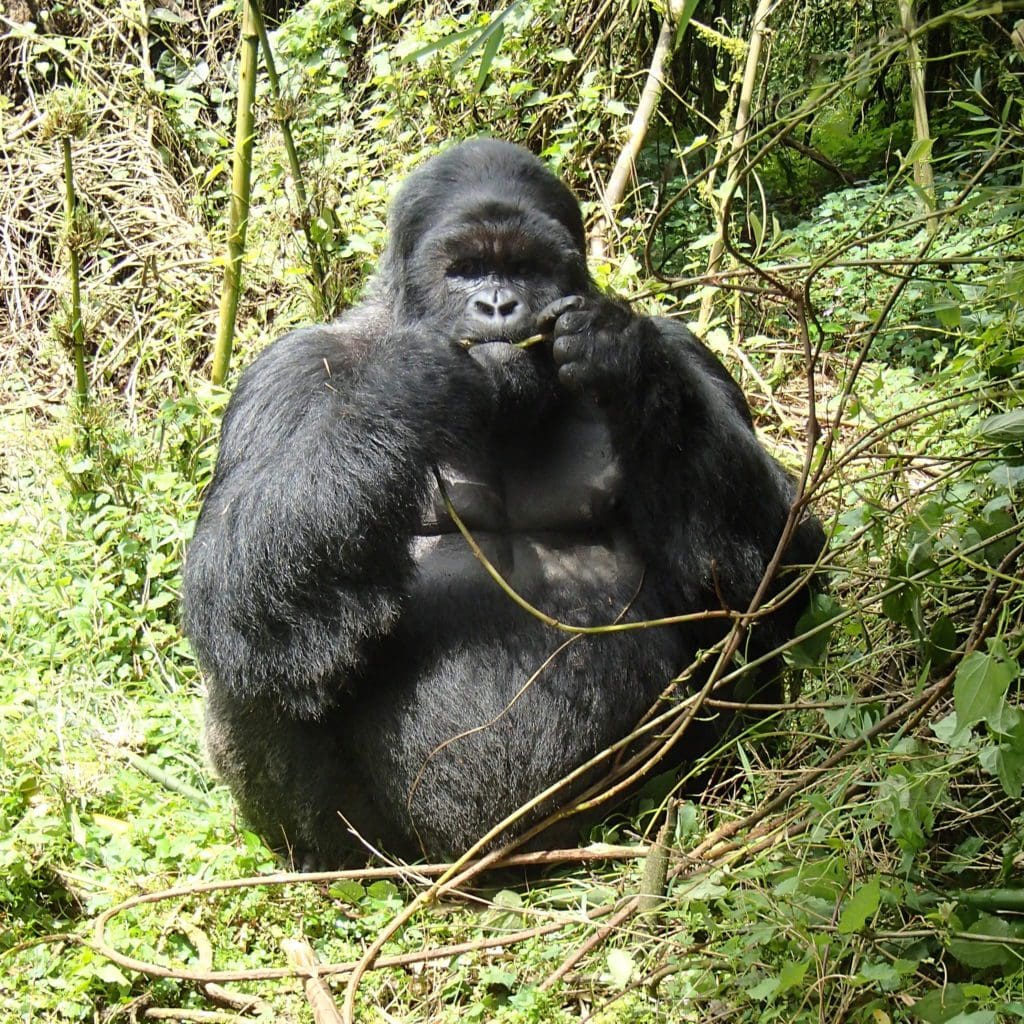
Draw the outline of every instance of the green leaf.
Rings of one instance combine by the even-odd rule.
[[[332,883],[329,887],[328,892],[331,897],[352,904],[358,903],[367,894],[364,886],[356,880],[347,880],[343,879]]]
[[[997,777],[1005,793],[1013,799],[1018,799],[1024,791],[1024,750],[1011,744],[1003,743],[987,747],[979,752],[979,762],[985,771]]]
[[[686,0],[683,4],[682,9],[678,14],[675,30],[675,37],[673,49],[678,49],[680,43],[687,27],[697,7],[699,0]]]
[[[416,61],[438,50],[477,34],[481,31],[477,25],[468,28],[456,31],[448,34],[407,54],[399,56],[400,61]]]
[[[516,975],[495,965],[490,965],[482,968],[480,972],[480,980],[483,985],[490,986],[501,986],[511,991],[517,986],[517,979]]]
[[[807,609],[798,620],[795,633],[798,637],[819,627],[825,627],[806,637],[789,652],[789,660],[795,668],[811,668],[821,665],[835,625],[824,625],[839,617],[843,611],[842,607],[830,594],[818,593],[812,596]]]
[[[1019,956],[1013,947],[999,942],[1000,937],[1019,940],[1024,932],[1024,924],[993,915],[983,915],[967,929],[967,934],[993,937],[989,940],[980,939],[955,938],[950,940],[949,951],[965,966],[979,969],[1000,968],[1011,970],[1019,966]]]
[[[934,734],[941,743],[954,748],[964,747],[968,745],[972,737],[971,729],[962,727],[956,714],[952,713],[933,723],[931,727]]]
[[[880,903],[880,877],[876,875],[859,887],[846,903],[838,923],[838,933],[843,934],[851,934],[862,930],[877,910]]]
[[[929,159],[931,154],[933,140],[929,138],[924,138],[915,140],[908,153],[906,159],[907,164]]]
[[[794,962],[785,964],[780,972],[777,989],[774,994],[778,995],[794,987],[801,985],[810,965],[810,960],[800,962]]]
[[[1024,441],[1024,410],[1016,410],[992,416],[984,420],[977,428],[977,433],[987,440],[996,443],[1011,443]]]
[[[379,880],[367,886],[367,893],[371,898],[379,900],[387,900],[399,896],[399,889],[393,882],[386,880]]]
[[[779,978],[770,976],[748,990],[747,994],[751,999],[762,1000],[770,999],[777,992],[779,985]]]
[[[492,901],[496,907],[503,909],[520,909],[524,906],[522,897],[519,893],[513,890],[504,889],[497,892],[494,896]]]
[[[1001,708],[1009,686],[1015,675],[1008,663],[990,654],[975,650],[967,655],[958,667],[954,683],[954,705],[961,728],[996,716]]]
[[[928,654],[934,668],[940,668],[948,663],[957,645],[957,635],[955,626],[951,618],[946,615],[942,615],[936,621],[929,632],[928,645]]]
[[[483,89],[490,71],[495,56],[503,38],[504,32],[504,26],[499,23],[496,29],[488,38],[482,54],[480,66],[475,84],[475,88],[478,93]]]
[[[956,984],[950,984],[934,990],[915,1002],[912,1008],[914,1015],[926,1024],[946,1024],[963,1009],[967,1001],[961,986]]]
[[[756,248],[759,249],[763,246],[765,238],[765,231],[764,224],[758,215],[753,210],[749,210],[748,215],[753,232],[753,236]]]

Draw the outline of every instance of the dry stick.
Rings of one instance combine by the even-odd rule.
[[[279,108],[278,120],[292,176],[300,223],[307,245],[307,255],[315,286],[322,287],[324,275],[320,260],[320,251],[312,236],[310,225],[310,209],[301,168],[291,129],[291,119],[285,115],[281,107],[282,91],[264,19],[258,2],[252,2],[252,11],[258,34],[272,95]]]
[[[746,818],[719,828],[705,839],[687,858],[720,856],[734,848],[734,844],[726,842],[741,829],[752,827],[812,784],[822,775],[857,750],[876,734],[912,714],[917,721],[935,703],[951,683],[955,675],[954,670],[916,698],[906,702],[862,736],[848,743],[819,766],[806,772],[797,780]],[[774,557],[762,580],[762,584],[751,605],[756,607],[766,586],[773,576],[796,523],[796,513],[803,501],[802,489],[810,471],[816,432],[811,403],[808,425],[808,441],[800,486]],[[741,619],[734,626],[727,643],[705,686],[694,702],[690,714],[685,716],[664,746],[665,753],[677,741],[713,687],[716,678],[738,645],[744,625]],[[575,963],[604,940],[618,923],[628,918],[640,905],[640,898],[635,898],[616,914],[615,922],[609,922],[576,953],[570,956],[541,987],[547,987],[566,974]],[[971,637],[972,646],[965,646],[964,654],[975,647],[985,633],[983,629],[979,635]],[[811,363],[808,371],[810,398],[813,403],[813,375],[810,371]],[[889,589],[894,591],[902,586],[902,582]],[[812,359],[808,346],[807,357]],[[805,332],[805,343],[810,344]]]
[[[809,416],[807,444],[801,480],[775,551],[746,612],[736,619],[704,687],[688,701],[678,724],[656,754],[645,761],[629,778],[634,778],[662,759],[677,743],[700,708],[703,700],[714,689],[739,646],[749,624],[755,619],[781,563],[797,524],[805,501],[803,486],[810,474],[816,440],[816,427],[812,409]],[[458,868],[501,832],[503,828],[558,789],[577,773],[572,774],[536,798],[479,840],[453,868],[447,877],[443,876],[426,892],[422,893],[389,924],[372,944],[349,978],[342,1015],[347,1024],[355,1023],[355,997],[361,977],[374,963],[386,941],[423,906],[446,888],[452,888],[483,870],[515,844],[511,844],[484,857],[458,874]],[[522,606],[550,625],[569,631],[575,631],[534,608],[517,595],[507,586],[454,513],[449,503],[448,511],[478,558],[493,577]],[[514,841],[520,844],[565,813],[561,811],[535,826]],[[865,742],[867,736],[843,748],[836,763]],[[806,785],[810,785],[827,769],[821,766],[807,774]],[[749,817],[755,822],[766,816],[775,805],[775,801],[770,801],[767,809]],[[634,899],[621,913],[627,918],[637,904]],[[781,794],[787,799],[800,790],[791,786]],[[936,701],[944,688],[936,689],[927,707]],[[645,758],[641,755],[628,763],[630,767]],[[892,719],[890,715],[879,724],[888,725]],[[608,754],[606,750],[594,760],[599,760]],[[741,823],[732,826],[732,835]],[[622,746],[617,743],[610,751]],[[809,385],[813,397],[813,382]]]
[[[600,945],[624,922],[638,909],[641,899],[640,895],[634,895],[616,911],[613,917],[599,928],[552,972],[538,987],[542,990],[547,990],[560,980],[585,956]]]
[[[931,706],[948,684],[950,675],[915,701],[908,702],[899,710],[879,723],[879,728],[873,729],[868,736],[848,745],[838,752],[838,760],[846,756],[882,728],[886,727],[910,707],[922,712]],[[779,559],[795,526],[797,513],[804,499],[799,497],[795,500],[774,559],[765,574],[761,587],[751,604],[755,605],[774,574]],[[722,652],[718,663],[713,670],[707,685],[694,702],[694,706],[699,706],[701,697],[709,691],[714,683],[714,677],[719,671],[724,660],[732,656],[745,629],[745,624],[742,620],[736,623],[730,637],[730,642]],[[788,788],[777,798],[747,820],[756,821],[768,814],[780,798],[788,799],[798,790],[795,785]],[[805,481],[810,468],[810,458],[813,452],[814,440],[813,416],[809,426],[809,441],[803,477]],[[827,761],[825,766],[820,766],[805,776],[804,786],[809,785],[827,768],[833,765]],[[692,713],[684,718],[666,746],[666,751],[676,741],[692,716]],[[718,830],[718,835],[727,836],[745,823],[741,822],[727,828],[731,831]],[[352,983],[359,980],[354,977],[350,983],[350,994],[354,994]],[[702,849],[714,837],[712,836],[702,844]],[[628,907],[622,913],[628,917]],[[347,1000],[346,1011],[350,1008]],[[372,952],[367,955],[372,958]]]
[[[534,684],[551,663],[566,649],[581,638],[582,634],[577,633],[570,636],[553,650],[527,679],[504,707],[488,721],[452,736],[436,746],[427,756],[410,789],[407,799],[407,810],[411,811],[413,797],[430,760],[441,751],[458,740],[488,729],[494,726]],[[628,612],[639,595],[644,582],[645,572],[638,582],[636,588],[626,604],[615,618],[613,624],[621,621]],[[454,511],[449,498],[442,488],[442,493],[450,509]]]
[[[674,33],[673,19],[670,13],[663,20],[646,80],[631,123],[626,143],[620,152],[607,185],[601,197],[603,212],[597,219],[591,231],[591,256],[602,260],[607,258],[609,248],[607,235],[618,207],[623,199],[627,183],[634,168],[635,160],[643,145],[651,121],[656,111],[662,91],[665,65],[671,53]]]
[[[580,626],[562,622],[533,605],[512,588],[486,555],[453,506],[440,473],[435,466],[434,475],[447,512],[474,555],[494,581],[515,604],[551,628],[567,633],[588,635],[630,631],[719,618],[736,618],[735,614],[727,610],[709,610],[641,621],[620,622],[616,621],[596,626]]]
[[[588,954],[599,946],[626,920],[640,908],[642,896],[637,895],[622,906],[613,919],[607,922],[563,960],[556,969],[544,979],[538,987],[546,991],[563,978]],[[806,830],[809,822],[804,818],[780,823],[777,827],[765,830],[767,834],[744,849],[724,848],[713,857],[707,857],[699,872],[705,871],[714,865],[714,861],[733,853],[735,860],[752,855],[779,842],[774,833],[782,831],[784,839],[788,840]],[[755,829],[750,838],[755,839],[759,834]],[[679,876],[678,870],[673,873],[673,877]]]
[[[154,1020],[166,1020],[188,1022],[196,1024],[234,1024],[251,1019],[232,1014],[215,1011],[197,1010],[181,1008],[151,1007],[144,1010],[142,1015],[147,1019]]]
[[[443,892],[453,890],[484,871],[504,864],[510,851],[542,832],[556,822],[574,813],[579,807],[564,807],[539,821],[504,845],[473,860],[483,850],[513,824],[544,803],[635,739],[635,732],[621,739],[536,795],[482,836],[425,891],[421,893],[385,926],[353,969],[348,982],[342,1013],[345,1024],[355,1024],[355,997],[363,974],[372,967],[385,965],[379,954],[387,941],[422,908],[432,902]],[[600,781],[580,795],[584,800],[602,787]],[[685,723],[676,731],[671,742],[665,744],[664,751],[668,751],[685,728]],[[586,916],[591,919],[603,914],[606,908],[601,908]],[[655,728],[661,719],[655,719],[647,728]],[[654,757],[647,764],[656,763],[661,757]],[[677,714],[675,708],[664,717]],[[606,791],[606,797],[614,793],[613,789]]]
[[[100,914],[94,924],[92,948],[124,969],[146,975],[204,984],[266,980],[294,977],[303,973],[291,968],[264,968],[245,970],[195,970],[150,963],[123,954],[107,941],[106,929],[113,918],[137,907],[211,893],[266,886],[271,887],[348,880],[407,878],[412,875],[439,876],[451,871],[452,865],[446,864],[382,867],[311,873],[289,872],[180,886],[128,898]],[[517,854],[494,862],[493,867],[517,867],[589,862],[595,860],[626,860],[646,857],[647,848],[596,844],[591,847]],[[379,966],[401,966],[482,949],[501,947],[566,927],[579,919],[555,922],[492,939],[478,940],[415,953],[380,958]],[[348,973],[355,966],[350,963],[319,965],[319,975]]]
[[[909,265],[904,271],[890,293],[870,329],[866,332],[838,401],[830,426],[824,437],[822,455],[818,471],[810,481],[811,488],[817,485],[824,473],[828,456],[839,433],[839,426],[852,395],[854,384],[868,356],[873,343],[889,317],[899,298],[912,280],[914,267]],[[1003,146],[998,146],[958,193],[955,205],[961,204],[987,170],[1002,154]],[[802,321],[813,307],[810,292],[812,281],[824,268],[825,264],[820,261],[804,279],[800,308]],[[926,257],[936,238],[930,233],[919,248],[919,258]],[[815,318],[815,324],[820,338],[825,337]]]
[[[820,339],[825,337],[814,313],[810,290],[813,281],[839,249],[835,247],[812,264],[798,291],[784,284],[735,248],[728,233],[728,215],[735,192],[735,184],[759,162],[775,141],[770,140],[740,168],[733,185],[724,195],[722,224],[725,228],[723,243],[733,258],[793,301],[796,305],[807,366],[809,401],[814,397],[813,370],[819,347],[812,349],[807,318],[812,318]],[[814,491],[821,483],[827,471],[828,457],[839,434],[839,429],[856,380],[868,356],[872,343],[888,319],[898,299],[910,282],[915,266],[925,259],[934,241],[934,235],[929,235],[920,248],[916,259],[908,262],[860,345],[830,424],[831,429],[825,432],[818,470],[812,474],[809,459],[805,460],[798,490],[804,496]],[[961,205],[975,185],[1000,156],[1008,142],[997,147],[965,184],[947,212],[951,212]],[[809,405],[808,422],[811,446],[817,441],[817,428],[813,405]]]
[[[259,38],[255,10],[258,0],[243,0],[242,11],[240,65],[229,220],[227,243],[227,258],[224,269],[216,340],[213,358],[212,380],[215,385],[224,385],[230,364],[241,284],[242,261],[244,254],[251,188],[251,172],[254,137],[254,110]]]
[[[689,860],[714,854],[715,846],[730,839],[738,831],[761,821],[775,810],[780,809],[792,798],[880,733],[903,722],[903,732],[911,724],[917,722],[936,702],[951,685],[964,658],[977,649],[993,627],[1005,597],[996,604],[996,580],[992,579],[975,616],[971,633],[957,656],[957,666],[949,670],[944,676],[917,695],[907,700],[860,736],[849,741],[818,765],[806,771],[796,780],[745,818],[721,827],[711,834],[688,855]],[[1024,551],[1023,543],[1013,549],[1000,564],[1000,571],[1008,569]]]
[[[538,333],[516,342],[512,342],[512,347],[526,349],[545,341],[550,341],[552,336],[545,333]],[[467,338],[462,338],[455,343],[467,350],[478,344],[485,342],[485,339]]]
[[[744,178],[777,145],[782,144],[799,122],[806,121],[841,94],[852,79],[848,76],[817,93],[802,105],[796,118],[778,118],[747,138],[747,143],[762,142],[759,151],[736,173],[734,185]],[[657,212],[649,233],[644,255],[646,266],[652,266],[651,245],[665,219],[686,194],[702,182],[706,182],[710,192],[716,173],[727,160],[731,160],[734,147],[730,146],[730,153],[721,155],[690,180],[689,184],[666,202]],[[1001,2],[982,9],[971,9],[971,3],[945,13],[916,28],[910,37],[916,39],[932,29],[960,19],[971,20],[999,13],[1004,8]],[[780,296],[790,298],[795,292],[763,268],[752,263],[749,258],[737,252],[726,237],[726,248],[731,256],[744,266],[742,273],[758,277],[767,282]],[[660,278],[676,287],[710,284],[724,286],[723,278],[735,276],[737,269],[720,270],[689,278]],[[878,64],[906,48],[905,40],[895,40],[877,53]],[[817,269],[834,259],[835,254],[848,244],[844,242],[838,244],[818,261]],[[869,238],[883,236],[892,230],[887,226],[874,235],[864,236],[857,240],[862,242]],[[726,188],[725,203],[730,204],[734,188]],[[727,228],[728,216],[719,219]],[[784,272],[787,267],[777,267],[775,272]],[[880,204],[890,189],[878,199]],[[798,263],[790,269],[802,269]]]
[[[676,826],[678,804],[674,799],[669,805],[664,821],[650,850],[644,866],[639,894],[638,911],[642,914],[655,911],[660,907],[664,899],[670,850]]]
[[[270,1019],[272,1012],[270,1005],[258,995],[235,993],[213,982],[206,982],[199,985],[204,995],[213,1002],[241,1013],[253,1013],[266,1016]],[[179,918],[178,927],[194,945],[197,951],[200,970],[213,970],[213,949],[209,938],[203,930],[196,925]]]
[[[280,943],[290,963],[306,972],[305,993],[312,1010],[315,1024],[341,1024],[342,1020],[329,988],[319,975],[318,964],[312,948],[305,940],[286,938]]]
[[[295,971],[276,968],[242,971],[200,972],[180,970],[153,965],[127,957],[110,947],[105,940],[105,926],[113,916],[135,906],[205,892],[254,886],[325,881],[347,878],[404,877],[414,871],[422,875],[438,874],[450,880],[463,859],[455,864],[421,866],[415,869],[398,867],[307,874],[295,873],[203,884],[134,897],[105,912],[96,922],[95,949],[125,968],[156,976],[198,981],[225,981],[258,980],[294,976]],[[648,852],[644,848],[618,847],[601,847],[596,849],[556,851],[522,854],[500,860],[501,851],[490,854],[454,879],[424,895],[433,896],[442,888],[449,889],[487,867],[642,857]],[[458,944],[412,954],[383,957],[375,960],[375,967],[401,966],[488,948],[501,947],[558,930],[574,922],[555,922],[497,939]],[[760,809],[739,823],[723,826],[708,836],[700,849],[710,848],[703,858],[721,857],[735,849],[735,844],[721,842],[741,828],[752,827],[770,812]],[[333,964],[320,967],[320,975],[368,969],[364,958],[359,964]],[[786,799],[815,781],[821,772],[815,769],[807,773],[784,793]],[[843,749],[842,756],[869,739],[902,713],[900,709],[873,729],[860,741]],[[1014,531],[1004,532],[973,546],[971,550],[980,549],[1009,535]],[[607,912],[607,908],[600,908],[587,916],[593,920]],[[410,917],[423,904],[415,900],[408,909]],[[933,569],[914,574],[908,581],[927,576]],[[1003,572],[1012,562],[1008,555],[999,567]],[[764,847],[767,839],[749,848],[748,853]],[[902,585],[902,581],[886,589],[883,593],[892,593]],[[931,702],[917,701],[919,708],[925,711]],[[994,621],[997,609],[990,615],[989,624]],[[620,907],[624,919],[631,913]],[[394,930],[401,926],[401,921],[394,921]],[[986,610],[990,605],[983,600],[982,607]],[[905,709],[915,702],[908,702],[901,707]],[[520,840],[529,838],[532,833],[528,832]],[[799,822],[788,830],[800,827]]]

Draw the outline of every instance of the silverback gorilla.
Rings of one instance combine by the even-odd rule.
[[[645,620],[716,609],[746,610],[781,536],[794,493],[792,481],[757,442],[745,398],[724,367],[678,322],[641,315],[597,290],[587,271],[582,214],[571,192],[525,149],[482,138],[455,146],[424,164],[399,190],[391,208],[387,246],[366,298],[336,322],[294,331],[267,348],[243,374],[224,418],[219,457],[186,560],[184,623],[208,683],[206,734],[209,753],[251,824],[305,867],[336,865],[365,850],[356,835],[396,856],[446,858],[459,853],[535,795],[628,733],[677,673],[726,633],[726,618],[578,637],[573,643],[514,602],[485,569],[447,511],[448,501],[495,569],[520,596],[559,621],[581,626]],[[767,652],[791,633],[807,590],[755,625],[744,645],[747,659]],[[812,563],[824,543],[819,523],[805,517],[786,552],[787,563]],[[517,346],[540,332],[545,341]]]

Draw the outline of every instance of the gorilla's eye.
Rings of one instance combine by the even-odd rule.
[[[487,268],[482,260],[474,258],[466,258],[450,262],[446,272],[446,276],[467,279],[478,279],[486,276]]]

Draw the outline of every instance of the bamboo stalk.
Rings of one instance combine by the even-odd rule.
[[[742,153],[746,143],[750,110],[756,83],[762,45],[767,29],[767,20],[774,0],[758,0],[753,19],[743,79],[735,119],[725,180],[723,184],[723,196],[729,196],[738,185],[738,170]],[[710,254],[707,269],[709,275],[718,270],[724,252],[729,202],[724,200],[718,214],[718,229]],[[702,299],[699,317],[699,333],[703,333],[711,318],[713,294],[709,289]]]
[[[213,359],[212,381],[220,386],[224,383],[229,369],[241,283],[242,260],[244,255],[251,189],[251,171],[254,129],[254,107],[259,37],[255,7],[258,0],[244,0],[242,12],[240,65],[227,247],[227,257],[222,286],[217,334]]]
[[[923,66],[916,38],[917,24],[912,0],[898,0],[901,27],[906,38],[907,63],[915,125],[915,149],[919,152],[913,163],[915,184],[924,192],[924,204],[929,214],[927,223],[929,232],[934,233],[938,225],[935,210],[934,178],[930,155],[930,133]]]
[[[74,187],[71,136],[65,133],[61,138],[63,156],[65,187],[64,224],[69,255],[69,271],[71,290],[71,310],[72,316],[71,329],[76,385],[76,398],[79,408],[85,409],[89,401],[88,377],[85,366],[85,342],[81,303],[80,265],[75,226],[75,214],[76,200]]]
[[[609,233],[616,210],[623,200],[627,184],[635,166],[635,160],[641,149],[660,99],[663,87],[664,69],[672,51],[673,27],[671,17],[666,16],[663,20],[643,90],[631,123],[628,138],[618,157],[602,197],[603,212],[591,231],[591,255],[599,260],[607,258],[610,246]]]
[[[307,255],[314,284],[319,288],[323,285],[324,273],[320,258],[320,246],[313,240],[310,224],[310,209],[301,168],[291,129],[291,119],[280,110],[278,119],[293,180],[301,228],[307,244]],[[272,96],[280,109],[282,93],[264,18],[258,4],[253,1],[252,6]]]

